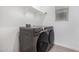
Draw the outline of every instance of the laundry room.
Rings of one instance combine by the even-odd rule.
[[[78,52],[79,50],[79,27],[78,29],[79,21],[79,6],[0,6],[0,52]]]

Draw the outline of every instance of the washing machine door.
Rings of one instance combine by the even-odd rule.
[[[54,44],[54,30],[53,29],[49,31],[49,36],[48,39],[49,37],[49,42],[50,44]]]
[[[37,52],[43,52],[47,51],[47,50],[49,43],[48,38],[48,34],[46,32],[42,32],[39,37],[37,41]]]

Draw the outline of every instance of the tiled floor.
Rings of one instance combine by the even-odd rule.
[[[51,48],[49,52],[77,52],[77,51],[67,48],[57,45],[54,45],[52,49]]]

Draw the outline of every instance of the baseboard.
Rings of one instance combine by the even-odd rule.
[[[55,42],[54,44],[64,47],[74,50],[79,52],[79,49],[74,48],[63,44],[61,43]]]

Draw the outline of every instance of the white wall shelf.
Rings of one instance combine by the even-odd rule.
[[[42,10],[37,6],[32,6],[32,8],[33,8],[37,11],[43,14],[47,14],[47,12]]]

